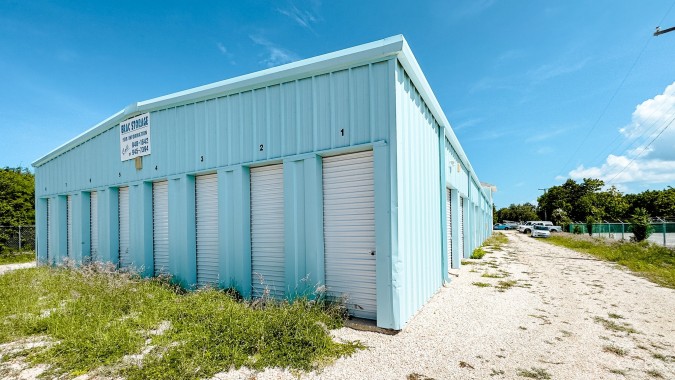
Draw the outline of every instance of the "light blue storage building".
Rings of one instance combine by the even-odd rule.
[[[270,296],[291,298],[324,285],[331,294],[343,296],[353,316],[376,320],[379,327],[400,330],[449,278],[447,273],[492,233],[492,187],[482,186],[408,45],[401,35],[130,105],[33,163],[36,177],[37,256],[41,263],[58,264],[67,258],[77,263],[97,260],[136,270],[146,277],[166,273],[187,288],[209,285],[235,288],[246,297]]]

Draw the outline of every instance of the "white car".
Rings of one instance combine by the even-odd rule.
[[[534,225],[532,230],[531,235],[533,237],[543,237],[547,238],[550,237],[550,232],[547,226],[539,225]]]

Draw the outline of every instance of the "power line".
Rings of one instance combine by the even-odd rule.
[[[561,169],[560,172],[564,172],[565,169],[574,158],[585,143],[588,139],[588,138],[598,125],[601,119],[603,118],[609,107],[620,90],[623,86],[627,79],[648,46],[652,38],[648,38],[645,44],[626,74],[621,81],[619,85],[612,95],[600,114],[586,135],[566,162]]]
[[[650,136],[654,132],[652,129],[656,130],[660,127],[657,123],[661,120],[658,117],[645,128],[643,133],[627,139],[619,144],[615,147],[613,147],[615,143],[622,136],[619,132],[610,143],[596,155],[593,158],[590,162],[598,162],[598,159],[604,157],[606,153],[610,153],[614,150],[624,150],[623,146],[626,144],[627,146],[626,150],[636,142],[642,136]],[[654,114],[658,111],[662,111],[663,107],[669,104],[665,103],[659,107],[652,110],[652,112],[643,120],[649,121]],[[674,106],[670,106],[671,108],[662,113],[670,117]]]
[[[665,19],[670,13],[675,5],[675,1],[673,1],[673,2],[668,10],[664,15],[660,21],[659,21],[658,25],[661,25]],[[658,26],[657,27],[658,29]]]
[[[626,80],[634,68],[648,46],[651,40],[651,37],[647,37],[645,44],[619,85],[612,95],[600,114],[586,135],[566,162],[559,172],[563,173],[573,159],[574,159],[581,148],[586,142],[593,131],[598,125],[600,121],[604,116],[616,96],[626,81]],[[659,26],[670,13],[675,5],[675,0],[668,9],[659,22]],[[664,34],[667,31],[663,31]]]
[[[664,117],[660,119],[658,118],[653,121],[648,127],[644,128],[644,131],[636,136],[632,139],[628,139],[625,149],[623,147],[624,144],[621,144],[619,150],[626,152],[633,148],[638,146],[645,141],[657,131],[660,129],[663,124],[657,123],[662,120],[668,120],[668,118],[675,115],[672,111],[672,106],[669,112],[664,113]],[[644,136],[644,139],[639,139]]]
[[[621,171],[615,175],[612,179],[607,182],[606,185],[608,185],[611,183],[631,165],[635,160],[639,158],[654,141],[660,137],[671,124],[675,121],[675,117],[673,117],[663,129],[641,150],[639,154],[634,157],[627,165],[623,167]]]

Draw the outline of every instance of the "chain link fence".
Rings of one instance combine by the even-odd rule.
[[[13,252],[35,251],[35,226],[0,226],[0,252],[6,251]]]
[[[618,240],[630,240],[633,236],[631,223],[595,223],[592,227],[592,231],[593,235]],[[659,221],[651,223],[652,229],[652,233],[647,240],[653,243],[670,247],[675,247],[675,221]],[[576,227],[583,235],[588,233],[586,224],[580,223],[574,223],[569,225],[569,232],[574,232]]]

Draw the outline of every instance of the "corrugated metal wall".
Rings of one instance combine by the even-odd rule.
[[[468,188],[469,178],[467,169],[461,162],[457,153],[446,138],[445,143],[446,150],[445,154],[446,162],[446,181],[448,185],[457,190],[464,197],[468,197]]]
[[[396,77],[397,152],[398,222],[398,249],[401,262],[395,264],[395,270],[401,270],[401,283],[400,296],[402,301],[401,320],[405,322],[443,285],[439,272],[441,265],[441,215],[439,204],[441,194],[439,152],[439,127],[419,93],[402,67],[398,66]]]
[[[325,156],[374,149],[377,297],[378,326],[400,329],[443,283],[441,275],[444,223],[441,219],[441,199],[446,185],[456,191],[453,199],[458,203],[460,193],[466,203],[466,211],[483,194],[479,191],[470,197],[470,175],[450,143],[446,141],[437,122],[403,68],[392,59],[283,82],[235,93],[224,93],[207,100],[151,111],[152,154],[143,158],[143,168],[136,171],[133,160],[121,162],[119,156],[119,126],[114,127],[36,168],[36,190],[40,205],[38,217],[46,220],[47,208],[50,218],[65,219],[65,195],[97,190],[101,258],[111,260],[126,243],[118,238],[125,233],[125,227],[119,224],[118,188],[169,179],[170,236],[169,242],[177,253],[170,260],[170,272],[187,286],[197,281],[195,242],[195,198],[194,175],[218,171],[219,227],[220,241],[219,282],[224,285],[245,283],[242,293],[250,295],[252,269],[250,224],[240,222],[250,220],[250,166],[282,163],[289,171],[282,189],[296,189],[321,194],[321,158],[306,153],[314,152]],[[289,275],[311,275],[322,280],[324,273],[314,273],[324,265],[315,255],[323,255],[323,241],[317,242],[306,236],[317,233],[313,227],[322,225],[322,199],[289,195],[284,199],[285,249],[285,287],[297,286]],[[152,219],[152,193],[144,190],[131,194],[133,202],[148,221]],[[60,237],[48,241],[50,256],[65,243],[65,232],[50,230],[48,234]],[[445,144],[447,184],[441,184],[441,151]],[[139,239],[148,247],[131,250],[131,261],[153,243],[144,234]],[[53,200],[64,206],[51,206]],[[467,224],[468,234],[475,228]]]
[[[383,61],[273,85],[198,102],[160,110],[150,113],[152,154],[143,158],[143,170],[136,171],[133,160],[121,162],[119,150],[119,126],[114,127],[54,159],[36,168],[36,191],[38,196],[91,189],[143,180],[161,179],[171,175],[266,160],[305,153],[386,140],[388,135],[388,63]]]

